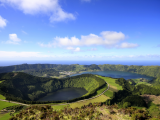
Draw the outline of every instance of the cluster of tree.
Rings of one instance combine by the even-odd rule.
[[[4,108],[7,110],[15,110],[15,112],[19,111],[25,107],[26,106],[20,105],[13,105],[15,106],[11,106]]]
[[[104,64],[102,65],[98,65],[98,66],[101,70],[105,70],[108,71],[106,70],[119,71],[123,71],[132,72],[145,75],[154,77],[158,77],[160,74],[160,66],[143,66],[129,65],[131,66],[125,65],[114,65],[108,64]]]
[[[14,65],[10,66],[0,67],[0,73],[9,72],[15,71],[19,71],[31,69],[31,70],[36,69],[42,69],[55,68],[59,65],[57,64],[22,64],[20,65]]]
[[[109,105],[117,103],[118,104],[121,106],[137,106],[142,107],[142,106],[146,107],[146,106],[145,102],[141,96],[138,95],[148,94],[155,95],[160,95],[160,90],[157,89],[151,86],[149,86],[142,84],[135,86],[130,84],[128,80],[127,82],[124,78],[118,78],[120,79],[116,80],[116,83],[122,86],[123,88],[124,89],[114,93],[112,98],[106,101],[107,102],[105,103]]]
[[[131,79],[126,80],[132,85],[136,85],[135,81]]]
[[[152,95],[160,95],[160,89],[157,89],[154,87],[143,84],[140,84],[136,86],[132,92],[132,94],[137,95],[149,94]]]
[[[57,72],[55,69],[38,69],[34,70],[36,69],[30,70],[30,69],[22,71],[28,74],[32,74],[30,75],[37,76],[42,77],[42,76],[46,77],[53,76],[59,76],[60,75],[58,70]]]
[[[4,95],[7,98],[5,99],[11,100],[27,103],[27,101],[35,101],[43,97],[49,93],[54,92],[57,90],[64,88],[74,87],[79,88],[83,88],[87,90],[89,92],[86,94],[87,95],[80,98],[76,98],[76,99],[69,101],[65,101],[67,102],[71,102],[82,99],[91,97],[91,96],[95,95],[97,90],[104,86],[106,83],[104,80],[91,74],[84,74],[77,76],[60,79],[50,78],[39,77],[33,76],[22,72],[19,72],[15,73],[9,73],[3,74],[5,73],[0,74],[1,78],[0,76],[1,81],[2,79],[4,80],[0,85],[0,94]],[[56,101],[59,102],[63,102],[61,101]],[[5,77],[5,81],[4,79]]]

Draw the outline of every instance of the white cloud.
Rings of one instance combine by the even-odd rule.
[[[18,38],[17,35],[18,34],[9,34],[9,40],[5,43],[12,44],[19,44],[21,41],[22,40]]]
[[[138,44],[136,44],[124,42],[125,43],[123,43],[120,45],[115,46],[118,48],[133,48],[138,47]]]
[[[6,26],[7,22],[8,21],[0,16],[0,28],[4,28]]]
[[[107,47],[116,47],[114,46],[121,48],[130,48],[138,46],[136,45],[138,44],[128,43],[121,43],[123,44],[119,45],[118,46],[119,42],[123,41],[126,37],[125,36],[122,32],[108,31],[104,31],[100,33],[100,36],[93,34],[85,35],[87,36],[81,35],[81,39],[76,38],[75,36],[70,38],[66,37],[55,37],[53,41],[54,42],[51,42],[47,44],[39,43],[40,46],[45,47],[59,46],[60,47],[71,47],[82,46],[86,46],[101,45]]]
[[[141,60],[144,59],[142,60],[153,59],[151,60],[156,59],[160,59],[160,55],[158,54],[154,54],[138,55],[71,55],[65,54],[53,55],[53,53],[51,54],[39,52],[29,52],[25,51],[21,52],[11,51],[0,51],[0,60],[33,60],[37,59],[38,60],[42,59],[49,60],[77,60],[75,59],[80,60],[93,60],[94,57],[94,60],[118,60],[116,59],[121,60],[134,60],[132,59],[139,60],[137,59]],[[79,50],[81,49],[77,48],[75,49]]]
[[[76,19],[74,15],[70,13],[65,12],[61,7],[58,2],[60,1],[58,0],[0,0],[0,2],[5,3],[3,4],[7,4],[15,8],[17,8],[24,12],[26,14],[33,14],[31,15],[42,13],[46,14],[50,16],[50,20],[51,22],[58,21],[64,21],[68,19],[72,20]]]
[[[79,52],[80,50],[80,48],[78,46],[77,49],[76,47],[74,51]]]
[[[68,47],[65,49],[72,50],[74,52],[79,52],[80,50],[80,48],[79,47],[73,48],[75,47]]]
[[[101,32],[102,37],[103,36],[105,44],[109,45],[118,43],[120,41],[125,39],[125,35],[121,32],[117,33],[119,32],[111,31],[105,31]]]
[[[0,58],[20,58],[18,57],[23,58],[36,57],[50,57],[48,55],[44,55],[39,52],[23,52],[9,51],[0,51],[0,56],[1,54]]]

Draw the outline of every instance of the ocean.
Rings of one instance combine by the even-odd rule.
[[[16,65],[25,64],[61,64],[65,65],[63,64],[69,65],[73,64],[86,65],[96,64],[97,65],[108,64],[112,64],[119,65],[117,64],[126,65],[135,65],[150,66],[160,66],[160,61],[0,61],[0,65],[1,67],[4,66]]]

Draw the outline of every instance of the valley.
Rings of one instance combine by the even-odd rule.
[[[10,112],[0,115],[0,119],[28,119],[34,119],[37,115],[40,119],[44,119],[48,116],[50,119],[53,113],[57,118],[61,120],[66,119],[108,119],[141,119],[141,117],[148,119],[160,117],[158,112],[159,106],[159,97],[155,97],[160,95],[159,82],[159,72],[153,73],[155,68],[156,70],[160,68],[158,67],[149,66],[150,72],[147,71],[147,66],[139,66],[107,65],[90,65],[85,66],[79,65],[43,65],[39,64],[38,66],[34,65],[34,69],[31,65],[21,65],[19,70],[17,65],[15,71],[14,66],[0,68],[1,73],[0,76],[0,99],[4,99],[9,100],[6,102],[2,100],[0,104],[3,104],[1,110],[5,108],[10,109],[18,109],[14,114],[13,112],[14,117],[9,115]],[[48,94],[66,88],[73,88],[83,88],[88,92],[81,96],[81,97],[69,100],[65,100],[53,101],[54,100],[40,102],[36,100],[44,97]],[[21,110],[13,107],[19,105],[15,103],[17,102],[12,103],[13,100],[31,106],[27,108],[22,104]],[[51,114],[46,114],[45,110],[54,112],[50,113]],[[82,114],[81,110],[86,111],[87,114]],[[31,113],[29,112],[24,114],[26,110],[34,112]],[[143,112],[139,114],[138,111],[143,109]],[[148,96],[148,100],[146,103],[146,97]],[[94,112],[89,112],[91,108]],[[146,70],[142,72],[143,68]],[[3,73],[4,70],[7,73]],[[78,111],[75,114],[74,111]],[[27,67],[30,66],[29,70]],[[25,66],[25,69],[22,67]],[[132,98],[136,98],[135,100]]]

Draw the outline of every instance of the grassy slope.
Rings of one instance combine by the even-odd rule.
[[[0,120],[7,120],[11,117],[10,114],[11,113],[7,113],[5,114],[0,114]]]
[[[4,99],[5,101],[5,97],[2,95],[0,95],[0,99]]]
[[[11,118],[10,113],[11,112],[4,114],[0,114],[0,120],[9,120],[7,119]],[[16,116],[16,114],[19,114],[21,112],[16,112],[15,114],[14,112],[14,116]]]
[[[56,106],[52,106],[53,110],[58,110],[58,111],[62,109],[64,109],[64,107],[68,107],[66,106],[70,107],[70,105],[60,105]]]
[[[90,100],[79,102],[75,103],[71,103],[70,106],[72,108],[74,108],[79,107],[79,108],[84,105],[88,105],[90,103],[100,102],[104,102],[108,99],[110,98],[104,95],[102,95],[98,97]]]
[[[2,110],[4,108],[11,106],[17,105],[18,104],[6,102],[2,101],[0,101],[0,110]],[[0,120],[6,120],[10,118],[10,116],[11,118],[10,113],[5,113],[7,114],[0,114]],[[15,112],[15,114],[16,114],[16,113]]]
[[[98,75],[97,76],[103,79],[108,83],[110,88],[108,88],[110,89],[103,94],[109,97],[112,97],[113,96],[113,92],[117,92],[118,90],[122,90],[122,86],[119,85],[115,83],[115,80],[117,79],[107,77],[103,77]]]
[[[5,97],[4,96],[0,94],[0,99],[5,99]],[[0,80],[0,83],[4,81],[3,79],[1,82]]]
[[[0,101],[0,109],[1,111],[4,107],[5,108],[9,106],[13,106],[18,104],[6,102],[4,101]]]

